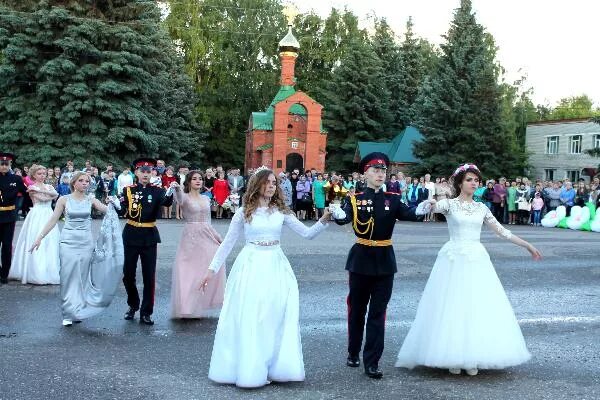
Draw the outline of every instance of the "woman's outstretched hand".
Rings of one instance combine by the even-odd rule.
[[[536,249],[533,245],[529,244],[527,248],[527,249],[530,253],[531,254],[533,259],[536,260],[536,261],[541,259],[542,257],[542,255],[540,251]]]

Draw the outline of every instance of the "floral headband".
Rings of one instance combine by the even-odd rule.
[[[479,171],[478,167],[474,164],[465,163],[457,168],[452,175],[453,177],[457,175],[459,173],[467,170],[468,169],[474,169],[478,171]]]

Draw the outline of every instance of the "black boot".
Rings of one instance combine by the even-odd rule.
[[[377,366],[368,366],[370,367],[365,367],[365,373],[369,378],[376,379],[381,379],[383,376],[383,371],[379,370]]]
[[[135,316],[135,314],[137,310],[131,307],[130,307],[128,311],[124,314],[124,319],[127,320],[133,320]]]
[[[347,360],[346,365],[350,367],[359,367],[360,365],[360,360],[359,356],[354,356],[349,354],[347,358]]]
[[[141,315],[140,318],[140,323],[142,323],[148,325],[154,325],[154,322],[149,315]]]

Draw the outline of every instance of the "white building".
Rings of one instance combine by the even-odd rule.
[[[561,180],[568,177],[571,181],[577,181],[580,177],[589,182],[590,177],[598,173],[597,168],[600,163],[600,158],[587,155],[584,150],[595,148],[600,148],[600,125],[587,119],[562,120],[538,122],[528,124],[526,131],[526,147],[529,154],[529,177],[534,179],[553,180]]]

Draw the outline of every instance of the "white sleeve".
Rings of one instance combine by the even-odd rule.
[[[297,219],[294,213],[290,213],[288,214],[284,214],[284,225],[286,225],[292,230],[304,238],[311,240],[315,237],[327,227],[327,224],[324,224],[319,221],[315,223],[309,228]]]
[[[434,205],[434,207],[433,212],[445,215],[449,214],[448,213],[450,208],[450,204],[448,199],[443,199],[439,201]]]
[[[214,256],[208,268],[216,273],[217,273],[224,264],[228,256],[232,250],[238,238],[244,229],[244,210],[243,207],[236,212],[232,218],[229,228],[225,237]]]
[[[486,206],[482,204],[482,206],[486,208],[486,214],[484,218],[484,223],[495,232],[499,236],[508,239],[512,238],[512,232],[501,225],[496,219],[493,215],[491,211]]]

